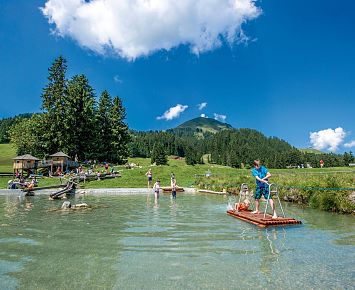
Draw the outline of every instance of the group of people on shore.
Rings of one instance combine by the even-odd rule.
[[[250,213],[255,214],[259,214],[260,199],[263,197],[269,200],[272,211],[272,218],[278,218],[276,211],[274,202],[270,194],[269,189],[269,179],[271,176],[271,174],[265,166],[262,166],[260,160],[254,160],[253,165],[254,167],[251,171],[252,176],[255,177],[256,183],[256,188],[254,196],[255,200],[255,210]],[[145,174],[148,180],[148,189],[153,188],[155,199],[159,199],[159,193],[161,189],[160,185],[160,181],[158,178],[152,187],[153,179],[153,173],[150,167],[149,170]],[[250,203],[249,199],[245,199],[242,203],[235,203],[234,210],[240,211],[244,210],[248,210]],[[171,190],[172,198],[176,199],[176,188],[177,188],[175,175],[171,172]]]
[[[161,188],[159,179],[158,178],[152,187],[153,179],[153,174],[151,168],[149,168],[145,175],[147,176],[148,182],[147,187],[148,185],[148,189],[152,188],[154,192],[155,198],[156,199],[158,199]],[[174,199],[176,199],[176,193],[177,185],[175,175],[172,171],[170,178],[171,193],[171,197]]]

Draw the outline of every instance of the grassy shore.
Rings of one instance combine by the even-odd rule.
[[[251,175],[249,169],[237,169],[229,167],[211,164],[207,164],[191,166],[187,165],[184,160],[169,159],[169,166],[151,166],[150,159],[142,158],[130,158],[129,163],[137,164],[132,169],[128,169],[124,166],[115,166],[115,170],[121,172],[121,177],[112,179],[91,181],[81,184],[81,188],[139,188],[147,186],[147,179],[145,174],[150,167],[153,173],[153,181],[160,179],[162,186],[170,186],[170,175],[173,171],[176,177],[178,185],[184,187],[192,187],[208,189],[219,191],[225,189],[229,192],[238,192],[241,183],[247,183],[251,190],[255,190],[255,180]],[[355,192],[348,190],[332,190],[339,188],[355,188],[355,168],[343,167],[341,168],[335,168],[287,169],[270,169],[272,176],[270,182],[275,183],[279,185],[279,194],[283,198],[300,203],[307,204],[313,207],[329,211],[334,211],[346,213],[350,213],[355,211],[355,203],[350,201],[349,195],[355,195]],[[12,172],[12,159],[15,155],[14,149],[8,144],[0,144],[0,172]],[[43,178],[39,180],[39,186],[60,185],[60,179],[56,178]],[[0,188],[6,188],[9,177],[0,177]],[[212,173],[211,177],[206,177],[207,172]],[[103,167],[96,169],[102,171]]]
[[[0,172],[12,172],[12,158],[16,157],[16,151],[14,147],[9,144],[0,144]]]

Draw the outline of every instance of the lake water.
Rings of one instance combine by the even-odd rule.
[[[16,195],[0,197],[0,289],[241,289],[355,289],[355,224],[354,216],[338,215],[284,203],[286,215],[302,220],[303,225],[277,228],[261,229],[227,215],[226,206],[228,199],[221,196],[185,194],[179,194],[176,201],[172,201],[168,195],[163,195],[156,205],[152,196],[141,195],[127,196],[85,197],[84,201],[94,207],[90,210],[60,211],[62,201],[49,201],[46,196],[20,198]],[[73,199],[73,203],[80,201]]]

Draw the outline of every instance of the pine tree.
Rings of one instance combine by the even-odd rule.
[[[65,142],[62,138],[66,128],[62,126],[65,119],[66,93],[67,80],[66,79],[67,61],[60,55],[53,63],[49,69],[48,84],[44,89],[42,95],[42,109],[45,114],[46,131],[45,132],[46,146],[49,153],[53,153],[63,148]]]
[[[111,144],[113,140],[112,129],[111,127],[110,116],[112,109],[113,104],[112,103],[112,98],[106,90],[102,92],[99,100],[98,107],[96,114],[95,123],[96,130],[95,143],[95,155],[98,160],[103,161],[110,161],[113,154]]]
[[[76,75],[68,82],[67,95],[64,114],[65,118],[62,125],[66,129],[63,133],[63,150],[70,156],[78,156],[80,160],[88,159],[93,157],[95,133],[95,97],[93,88],[90,85],[87,78],[83,75]]]
[[[156,163],[156,165],[167,165],[168,162],[166,153],[164,147],[160,142],[156,142],[155,144],[154,142],[153,149],[151,155],[151,164]]]
[[[119,164],[123,164],[127,162],[127,158],[129,155],[128,142],[130,141],[130,137],[127,124],[124,122],[126,115],[124,107],[122,106],[122,102],[120,98],[116,96],[113,101],[110,113],[110,123],[112,138],[110,150],[111,157],[110,160]]]

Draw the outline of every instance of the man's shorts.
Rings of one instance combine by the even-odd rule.
[[[259,199],[263,196],[264,196],[266,200],[269,196],[269,187],[267,186],[265,187],[256,187],[255,196],[254,194],[255,199]],[[271,199],[271,196],[270,197]]]

